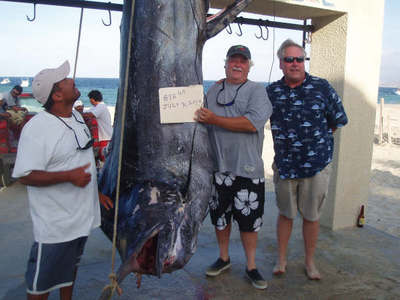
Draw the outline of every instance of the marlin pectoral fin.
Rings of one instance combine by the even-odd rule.
[[[248,6],[253,0],[235,0],[233,3],[222,10],[218,13],[208,18],[207,19],[207,28],[206,33],[207,39],[214,37],[217,34],[236,18],[236,16]]]

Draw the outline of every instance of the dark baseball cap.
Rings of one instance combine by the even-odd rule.
[[[237,45],[230,47],[230,48],[227,53],[227,57],[230,57],[234,55],[238,54],[242,55],[248,59],[252,59],[251,58],[250,50],[245,46],[241,45]]]

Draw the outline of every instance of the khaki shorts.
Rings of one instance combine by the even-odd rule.
[[[298,210],[303,218],[309,221],[318,221],[327,195],[331,170],[331,165],[326,166],[323,170],[311,177],[294,179],[280,179],[275,163],[272,167],[274,174],[274,181],[277,205],[279,209],[280,214],[290,219],[295,219]]]

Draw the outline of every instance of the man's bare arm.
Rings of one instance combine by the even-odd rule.
[[[215,115],[212,111],[206,108],[201,108],[196,111],[195,120],[199,122],[218,126],[228,130],[239,132],[256,132],[257,130],[253,125],[247,118],[243,116],[237,117],[224,117]]]
[[[84,187],[90,182],[91,178],[91,174],[84,171],[90,167],[90,163],[87,164],[77,168],[65,171],[53,172],[42,171],[34,170],[29,174],[25,176],[19,178],[19,180],[22,184],[34,186],[47,186],[60,183],[69,182],[76,186],[80,187]]]

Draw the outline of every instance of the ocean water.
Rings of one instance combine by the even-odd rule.
[[[117,95],[119,83],[119,78],[76,78],[75,83],[79,90],[81,94],[80,100],[83,102],[85,107],[89,108],[91,105],[88,97],[87,96],[90,91],[96,89],[100,91],[103,96],[103,100],[107,106],[115,106]],[[0,77],[0,82],[5,78],[9,78],[10,82],[9,84],[0,84],[0,93],[9,92],[14,85],[20,84],[22,79],[29,79],[29,86],[24,88],[23,89],[23,93],[32,93],[32,89],[31,85],[33,77]],[[42,106],[34,99],[21,99],[21,105],[27,107],[28,110],[37,112],[42,110]]]
[[[91,90],[96,89],[102,93],[103,99],[107,106],[115,106],[117,98],[117,94],[119,85],[119,78],[76,78],[76,85],[81,93],[80,99],[84,104],[86,108],[91,106],[88,96],[87,95]],[[379,102],[379,98],[384,98],[386,104],[400,104],[400,95],[395,94],[396,88],[379,87],[377,102]],[[5,78],[9,78],[10,82],[9,84],[0,84],[0,93],[8,92],[15,84],[20,84],[22,79],[29,79],[29,87],[24,88],[23,93],[32,93],[31,85],[33,77],[0,77],[0,82]],[[43,110],[41,106],[35,99],[21,99],[22,105],[28,108],[29,111],[38,111]],[[207,91],[210,86],[215,82],[213,81],[204,80],[204,90]],[[264,81],[262,84],[267,85]]]
[[[391,88],[383,87],[379,87],[378,96],[377,102],[379,103],[381,98],[385,98],[384,99],[385,104],[400,104],[400,95],[398,95],[394,92],[398,89],[396,88]]]

